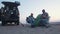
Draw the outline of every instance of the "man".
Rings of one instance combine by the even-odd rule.
[[[34,19],[33,14],[32,12],[30,16],[26,18],[26,21],[31,24],[32,28],[34,25],[35,17]]]
[[[45,19],[48,17],[48,13],[46,12],[45,11],[43,8],[42,13],[42,18]]]
[[[45,12],[44,8],[42,11],[41,20],[41,22],[40,20],[41,25],[46,26],[47,26],[47,25],[49,21],[49,16],[47,12]]]

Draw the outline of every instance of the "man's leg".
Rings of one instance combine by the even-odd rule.
[[[34,21],[31,21],[31,27],[34,28],[35,26]]]

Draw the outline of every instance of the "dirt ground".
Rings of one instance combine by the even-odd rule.
[[[19,26],[15,25],[11,25],[1,26],[0,24],[0,34],[60,34],[60,25],[58,25],[52,24],[51,27],[47,28],[43,27],[39,27],[31,28],[25,25],[24,27],[21,25],[17,25]]]

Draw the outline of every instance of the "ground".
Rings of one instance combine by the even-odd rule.
[[[24,26],[24,27],[21,25],[16,26],[18,25],[12,25],[0,26],[0,34],[60,34],[60,25],[56,25],[52,24],[51,27],[47,28],[43,27],[44,28],[40,27],[31,28],[25,25]]]

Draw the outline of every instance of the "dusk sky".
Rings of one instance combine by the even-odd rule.
[[[37,17],[37,15],[42,13],[42,9],[46,9],[44,10],[49,14],[50,18],[50,22],[56,22],[60,21],[60,0],[20,0],[21,5],[20,8],[20,12],[21,16],[20,14],[21,22],[24,22],[26,18],[26,17],[30,15],[30,13],[33,13],[35,18]]]
[[[33,13],[35,18],[37,17],[37,15],[42,13],[42,9],[46,9],[44,10],[49,14],[50,18],[50,22],[53,22],[60,21],[60,0],[0,0],[0,5],[1,3],[0,7],[4,5],[1,4],[2,1],[19,1],[21,5],[17,8],[19,8],[20,16],[20,20],[22,23],[25,22],[26,17],[30,15],[30,13]]]

